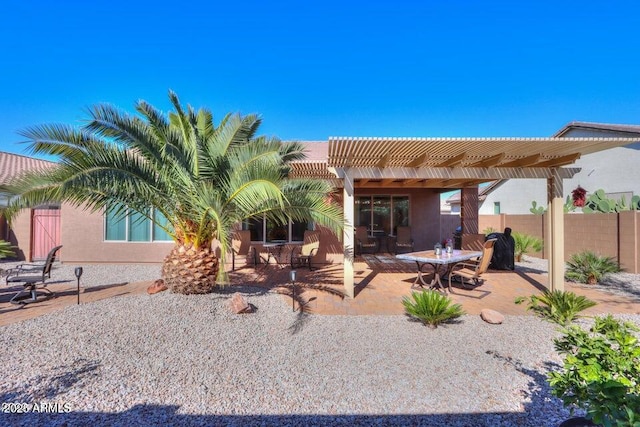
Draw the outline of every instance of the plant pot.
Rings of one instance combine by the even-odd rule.
[[[569,419],[568,419],[563,422],[558,426],[561,427],[592,427],[597,426],[596,424],[592,423],[592,421],[584,417],[574,417]]]

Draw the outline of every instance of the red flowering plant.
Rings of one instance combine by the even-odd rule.
[[[586,199],[586,195],[587,191],[583,188],[579,186],[572,191],[571,196],[572,194],[573,205],[576,207],[584,207],[585,205]]]

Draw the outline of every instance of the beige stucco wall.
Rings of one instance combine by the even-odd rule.
[[[110,242],[104,241],[104,217],[101,211],[92,213],[89,211],[63,204],[61,208],[61,230],[62,258],[63,262],[106,263],[160,263],[173,247],[173,242]]]
[[[628,211],[617,214],[564,214],[564,225],[565,259],[568,260],[572,255],[582,251],[588,250],[603,256],[609,256],[619,260],[620,265],[625,271],[636,274],[640,272],[640,211]],[[543,215],[531,215],[499,215],[504,218],[505,226],[510,228],[514,231],[532,235],[544,239],[544,229],[545,219]],[[490,224],[494,224],[499,220],[497,215],[480,215],[480,228],[483,229]],[[529,254],[535,256],[546,257],[545,252]]]
[[[17,247],[16,254],[16,260],[31,261],[31,210],[25,210],[19,214],[12,220],[11,225],[8,231],[8,237],[10,242]]]

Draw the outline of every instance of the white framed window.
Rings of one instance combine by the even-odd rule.
[[[313,223],[303,222],[298,222],[290,220],[287,224],[281,225],[268,220],[263,217],[251,219],[243,222],[242,229],[251,231],[251,241],[264,243],[276,241],[284,241],[289,243],[294,242],[302,242],[304,239],[304,231],[314,229]]]
[[[146,216],[127,207],[123,212],[118,212],[117,206],[106,208],[104,226],[104,241],[134,242],[151,242],[155,241],[164,242],[173,240],[169,235],[161,226],[167,227],[168,223],[167,219],[159,212],[150,208],[150,216],[153,220]]]

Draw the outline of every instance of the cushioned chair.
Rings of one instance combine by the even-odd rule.
[[[355,237],[357,248],[357,254],[370,253],[374,253],[378,252],[378,242],[377,238],[369,236],[366,226],[357,226],[355,230]]]
[[[414,252],[414,243],[411,237],[411,227],[407,226],[398,226],[395,239],[392,240],[392,245],[391,250],[396,254],[410,252]]]
[[[25,263],[7,271],[6,281],[7,285],[11,284],[22,283],[23,288],[11,298],[10,302],[14,304],[27,304],[46,300],[54,296],[53,292],[46,288],[46,280],[51,277],[51,270],[56,258],[57,253],[62,246],[57,246],[50,250],[44,263],[42,264],[31,264]]]
[[[482,254],[480,258],[474,261],[471,260],[455,264],[452,268],[449,275],[449,290],[451,293],[451,287],[452,279],[455,275],[459,277],[463,286],[467,289],[471,289],[466,286],[466,281],[475,286],[482,284],[481,275],[486,272],[490,264],[496,239],[488,239],[484,244]]]
[[[313,270],[312,264],[311,262],[313,258],[318,252],[320,243],[320,233],[317,231],[305,231],[304,236],[304,241],[302,246],[294,246],[291,252],[291,267],[295,268],[307,265],[309,270]]]
[[[238,230],[234,232],[232,239],[232,271],[235,271],[236,259],[240,260],[244,260],[246,265],[250,263],[254,266],[257,264],[257,253],[255,249],[251,244],[251,239],[250,230]]]

